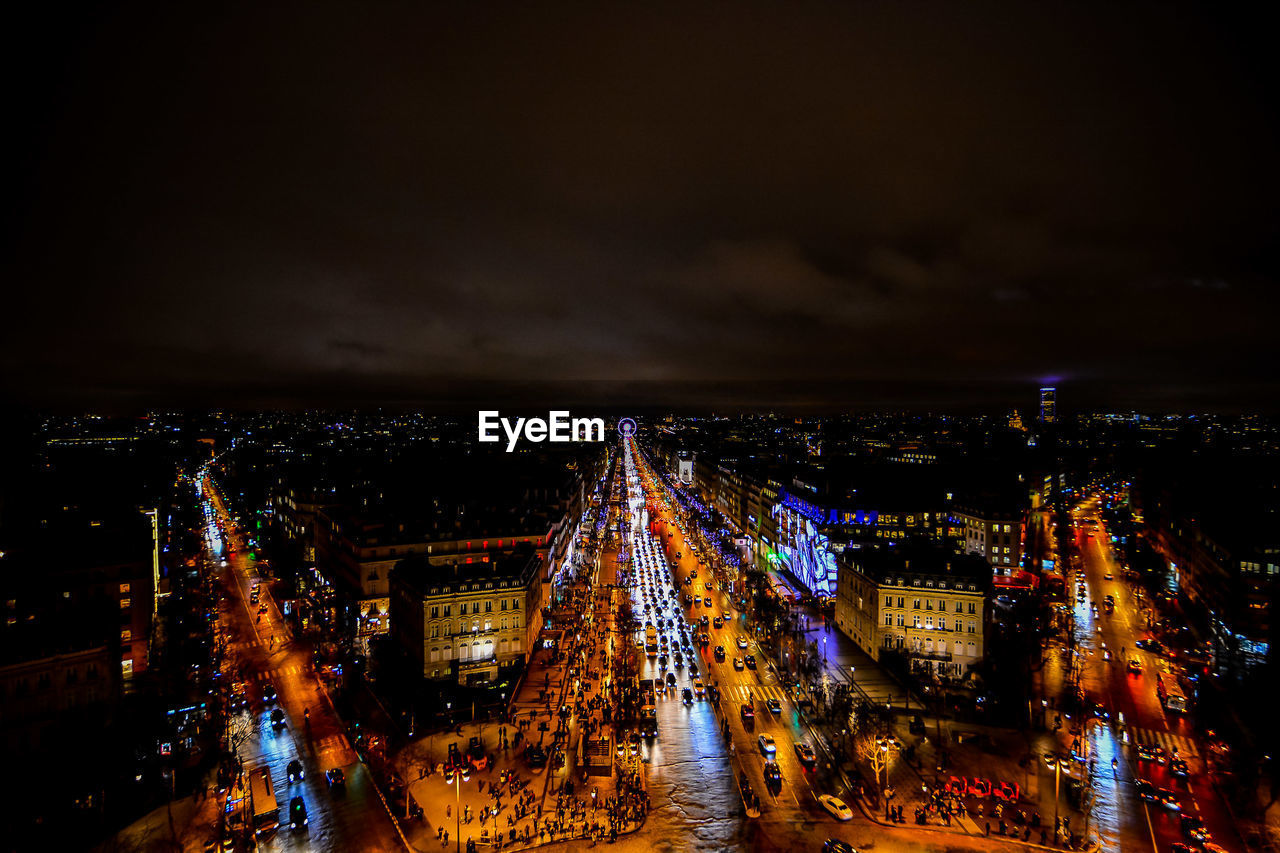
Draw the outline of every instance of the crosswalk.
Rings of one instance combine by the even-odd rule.
[[[722,689],[722,694],[733,700],[743,702],[747,701],[749,694],[755,701],[762,701],[770,699],[775,699],[781,701],[790,701],[786,691],[778,685],[746,685],[738,684]]]
[[[1174,754],[1174,749],[1179,757],[1187,758],[1197,755],[1196,742],[1190,738],[1165,731],[1158,731],[1129,725],[1126,729],[1129,736],[1129,742],[1135,750],[1138,744],[1163,747],[1168,755]]]
[[[294,665],[283,667],[246,674],[245,680],[249,681],[264,682],[272,681],[281,676],[297,675],[310,672],[307,667],[300,665]]]

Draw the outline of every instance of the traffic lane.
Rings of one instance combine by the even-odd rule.
[[[330,705],[326,709],[320,706],[321,687],[314,677],[306,677],[310,662],[306,651],[296,648],[279,661],[271,661],[259,646],[251,642],[244,645],[234,656],[240,672],[252,679],[253,688],[248,690],[257,736],[242,746],[240,758],[250,767],[266,765],[272,768],[273,784],[288,783],[287,772],[282,770],[294,757],[303,758],[306,775],[323,781],[325,770],[350,766],[356,759],[344,735],[342,725]],[[256,638],[256,615],[247,609],[231,607],[229,612],[240,625],[242,635]],[[244,596],[243,572],[232,569],[230,589],[233,595]],[[277,702],[265,702],[262,687],[269,683],[277,690]],[[271,711],[278,707],[286,712],[285,724],[276,724],[270,719]],[[300,836],[291,832],[283,838],[289,841],[311,837],[309,832]],[[353,825],[347,835],[354,838],[367,828]],[[312,708],[310,725],[303,711]],[[309,808],[309,817],[314,823],[318,815]],[[271,844],[280,846],[281,838],[273,838]],[[384,812],[380,803],[373,803]]]
[[[1170,719],[1156,697],[1154,686],[1146,684],[1142,676],[1127,672],[1127,658],[1134,657],[1153,664],[1156,671],[1168,664],[1163,659],[1136,649],[1137,635],[1133,623],[1123,618],[1116,620],[1102,616],[1103,636],[1117,655],[1095,686],[1100,694],[1109,696],[1126,711],[1126,720],[1129,724],[1156,731],[1168,731],[1194,739],[1194,734],[1184,719]],[[1192,778],[1183,782],[1187,796],[1180,798],[1181,810],[1174,810],[1158,804],[1142,803],[1141,809],[1125,809],[1136,817],[1129,828],[1141,829],[1144,824],[1154,843],[1165,845],[1184,840],[1179,816],[1182,811],[1200,816],[1212,832],[1220,832],[1229,825],[1222,810],[1216,807],[1216,793],[1209,791],[1209,806],[1196,799]],[[1123,592],[1105,578],[1107,572],[1116,573],[1108,547],[1099,536],[1085,558],[1086,576],[1102,590],[1113,589],[1118,603]],[[1135,777],[1146,778],[1159,787],[1180,792],[1178,781],[1165,766],[1137,760],[1135,746],[1129,746],[1134,757],[1129,765]],[[1136,805],[1140,800],[1134,788],[1121,783],[1116,794]],[[1100,780],[1104,789],[1108,778],[1104,772]],[[1142,821],[1135,820],[1140,812]]]
[[[742,720],[739,709],[739,727],[731,726],[737,751],[743,757],[742,764],[752,784],[761,795],[761,799],[777,809],[805,814],[816,814],[822,812],[809,778],[809,772],[800,763],[794,751],[795,741],[789,729],[771,722],[768,711],[761,713],[758,708],[750,726]],[[771,761],[778,766],[782,781],[779,787],[770,789],[764,780],[764,768]],[[768,734],[774,741],[774,751],[768,754],[762,749],[759,738]]]

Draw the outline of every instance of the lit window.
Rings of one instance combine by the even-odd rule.
[[[131,599],[126,597],[120,600],[120,609],[128,609],[131,605]]]
[[[126,643],[131,642],[132,636],[131,629],[121,629],[120,638],[122,643]]]
[[[130,593],[130,583],[121,583],[119,586],[119,593],[122,595],[126,595]]]

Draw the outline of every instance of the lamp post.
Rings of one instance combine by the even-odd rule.
[[[823,657],[824,665],[827,661],[827,643],[828,639],[825,635],[823,638]]]

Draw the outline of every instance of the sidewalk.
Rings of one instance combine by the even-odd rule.
[[[636,759],[610,756],[611,774],[588,776],[577,760],[585,733],[614,743],[612,711],[617,699],[609,700],[613,654],[623,652],[627,639],[614,631],[609,583],[616,579],[616,550],[604,551],[595,577],[581,576],[564,591],[581,606],[580,621],[560,632],[554,648],[534,652],[505,723],[468,723],[451,730],[421,737],[404,747],[393,760],[410,782],[406,810],[414,803],[422,808],[421,819],[400,821],[411,848],[422,851],[441,849],[459,839],[483,845],[529,848],[579,838],[604,840],[637,830],[643,824],[647,808],[643,767]],[[493,762],[483,770],[471,768],[452,777],[443,773],[451,744],[464,756],[474,736]],[[526,744],[539,744],[546,750],[547,766],[532,769],[523,757]]]

